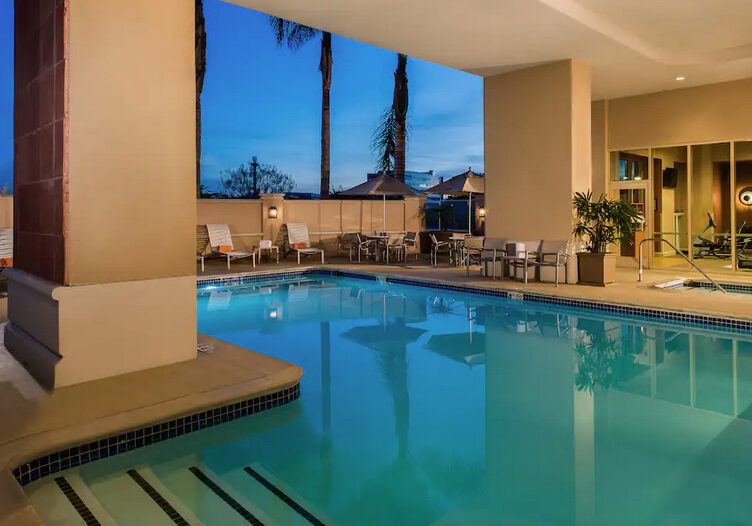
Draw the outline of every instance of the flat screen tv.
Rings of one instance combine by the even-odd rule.
[[[676,188],[678,181],[678,170],[675,168],[667,168],[663,170],[663,188]]]

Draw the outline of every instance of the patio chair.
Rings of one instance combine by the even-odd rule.
[[[12,227],[7,229],[0,229],[0,268],[6,268],[13,267],[13,231]]]
[[[436,238],[435,234],[430,234],[430,238],[432,243],[431,252],[431,265],[438,266],[438,256],[443,253],[448,254],[450,265],[453,260],[453,244],[448,241],[440,241]]]
[[[205,256],[207,252],[207,247],[209,243],[209,237],[206,225],[197,225],[196,230],[196,258],[201,264],[201,272],[205,272],[205,266],[204,262]]]
[[[480,264],[480,259],[483,251],[484,239],[482,236],[471,236],[465,238],[462,249],[462,260],[466,267],[466,270],[469,275],[469,266],[475,264]]]
[[[518,268],[522,270],[522,278],[524,284],[528,283],[528,270],[534,260],[540,249],[541,241],[527,241],[521,242],[517,241],[507,242],[502,259],[504,263],[505,271],[505,277],[516,277]],[[514,276],[511,275],[514,270]]]
[[[251,258],[253,269],[256,265],[256,253],[254,252],[235,250],[229,228],[228,224],[206,224],[209,238],[209,242],[212,252],[226,257],[227,263],[227,268],[230,269],[231,259],[238,259]]]
[[[537,256],[531,263],[535,266],[538,271],[538,279],[542,280],[541,273],[542,267],[554,267],[555,285],[558,288],[559,280],[559,268],[564,267],[566,277],[566,272],[568,265],[569,256],[567,252],[568,245],[568,241],[543,241],[540,246],[539,250],[536,255]]]
[[[417,245],[417,232],[407,232],[405,235],[405,240],[406,250],[412,250],[415,254],[416,262],[419,257],[419,253]],[[405,254],[405,262],[407,256]]]
[[[350,248],[350,261],[353,261],[353,250],[357,251],[357,260],[360,264],[364,255],[367,259],[370,257],[376,257],[377,243],[375,239],[370,239],[359,233],[356,233],[354,241]]]
[[[320,255],[322,265],[324,262],[324,253],[323,249],[312,247],[307,226],[305,223],[287,223],[283,226],[284,236],[285,256],[291,252],[295,252],[297,257],[297,263],[300,264],[301,256]]]
[[[388,237],[386,245],[386,263],[389,264],[389,259],[390,253],[394,253],[396,256],[396,261],[400,261],[400,255],[404,262],[406,260],[407,248],[404,235],[393,235]]]
[[[496,279],[496,262],[501,260],[504,251],[506,247],[507,240],[504,238],[491,238],[485,237],[479,260],[479,264],[481,265],[481,275],[487,277],[488,275],[488,264],[491,263],[492,271],[491,273],[492,279]]]

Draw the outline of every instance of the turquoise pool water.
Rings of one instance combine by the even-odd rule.
[[[430,288],[335,276],[314,275],[291,280],[198,290],[198,331],[303,366],[302,397],[290,405],[71,470],[70,474],[106,514],[120,524],[158,524],[165,514],[151,509],[153,522],[133,519],[141,489],[124,473],[137,468],[189,521],[207,524],[249,524],[188,470],[197,467],[264,524],[418,525],[751,525],[752,521],[752,336],[610,315],[603,313]],[[312,517],[293,510],[249,474],[247,467],[282,490]],[[30,493],[40,501],[50,483],[33,483]]]

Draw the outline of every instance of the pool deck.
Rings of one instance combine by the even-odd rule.
[[[494,280],[480,276],[479,267],[471,267],[469,276],[464,267],[453,267],[445,264],[434,267],[423,261],[409,261],[405,264],[350,263],[346,258],[334,258],[326,265],[298,266],[291,258],[276,264],[264,263],[256,267],[255,272],[270,272],[302,268],[323,268],[395,276],[453,284],[462,284],[487,289],[497,289],[537,293],[567,298],[662,309],[752,320],[752,294],[728,294],[703,289],[691,290],[661,289],[653,285],[679,277],[705,280],[697,271],[681,270],[645,270],[644,282],[637,282],[637,269],[617,269],[617,282],[604,287],[564,284],[555,287],[553,283],[531,281],[527,285],[518,280],[504,279]],[[198,278],[246,274],[251,270],[248,265],[235,263],[230,271],[218,261],[207,261],[205,273],[198,272]],[[752,284],[752,273],[721,274],[708,274],[719,282]]]
[[[302,376],[302,371],[298,366],[265,356],[200,334],[197,341],[214,347],[212,354],[199,353],[198,359],[58,389],[51,392],[44,391],[9,354],[4,347],[0,348],[0,475],[0,524],[41,524],[24,493],[11,474],[13,468],[43,454],[112,434],[280,390],[296,384]]]

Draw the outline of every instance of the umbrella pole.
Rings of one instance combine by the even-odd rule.
[[[472,215],[472,193],[471,191],[468,195],[468,233],[471,237],[472,233],[472,219],[471,221]]]
[[[386,194],[384,194],[383,197],[383,209],[382,222],[383,222],[382,226],[382,230],[385,235],[386,233]]]

